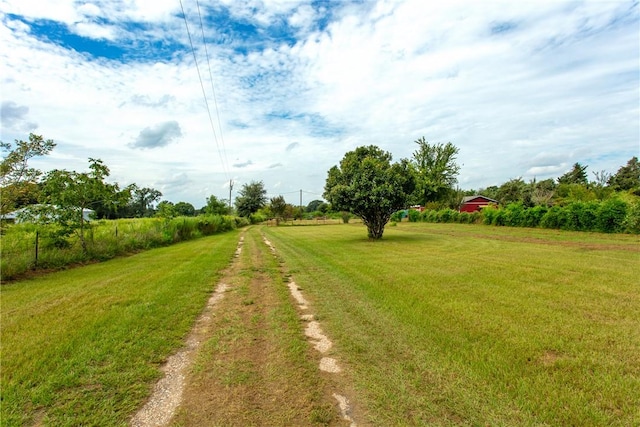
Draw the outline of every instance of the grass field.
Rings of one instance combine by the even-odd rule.
[[[2,399],[0,418],[3,427],[39,424],[56,426],[101,425],[125,425],[130,416],[148,395],[152,383],[160,374],[158,367],[172,351],[182,345],[182,341],[205,304],[218,279],[220,270],[227,266],[233,254],[239,233],[234,231],[102,263],[50,274],[1,286],[1,387]]]
[[[640,247],[637,236],[596,234],[527,229],[493,228],[468,225],[403,223],[395,227],[387,227],[383,241],[368,242],[363,226],[299,227],[263,228],[269,239],[275,244],[287,267],[311,299],[340,356],[348,364],[371,425],[534,425],[627,426],[640,424]]]
[[[334,419],[318,391],[295,392],[297,377],[310,387],[324,387],[326,379],[312,377],[317,361],[305,360],[303,325],[299,322],[282,277],[292,275],[334,345],[332,351],[344,369],[340,381],[351,380],[361,425],[390,426],[447,425],[511,425],[640,426],[640,247],[637,236],[500,228],[454,224],[403,223],[386,229],[383,241],[368,242],[364,226],[357,224],[314,226],[253,227],[246,231],[246,249],[228,282],[232,287],[212,322],[217,325],[198,358],[186,396],[203,398],[202,384],[213,384],[251,424],[260,424],[260,413],[241,405],[274,397],[269,393],[287,389],[299,399],[297,413],[306,415],[311,426]],[[1,286],[1,425],[124,425],[141,405],[167,356],[179,348],[232,257],[239,235],[236,231]],[[261,254],[260,233],[264,233],[277,249],[277,262]],[[268,404],[284,425],[295,413],[283,414],[278,410],[289,410],[286,400]],[[177,421],[191,426],[187,413],[183,408]]]

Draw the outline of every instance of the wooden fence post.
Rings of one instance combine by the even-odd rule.
[[[38,262],[39,243],[39,231],[36,231],[35,246],[35,259],[34,268],[37,268]]]

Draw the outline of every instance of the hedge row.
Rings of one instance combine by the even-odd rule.
[[[512,203],[500,208],[488,207],[479,212],[470,213],[447,209],[435,211],[428,210],[421,213],[414,210],[408,211],[408,220],[412,222],[423,222],[446,223],[450,222],[461,223],[479,223],[487,225],[521,227],[535,227],[579,231],[592,231],[610,233],[640,233],[640,201],[628,202],[621,199],[614,198],[605,201],[573,202],[563,206],[555,206],[551,207],[541,206],[526,208],[520,203]]]

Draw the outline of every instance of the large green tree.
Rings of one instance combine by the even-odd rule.
[[[615,175],[611,176],[607,183],[617,191],[627,191],[631,190],[638,194],[640,191],[640,163],[637,157],[634,156],[628,161],[626,165],[620,168]]]
[[[242,217],[249,217],[249,216],[265,206],[267,201],[266,190],[262,181],[257,182],[253,181],[247,184],[245,183],[239,192],[239,196],[235,200],[235,204],[238,215]]]
[[[392,163],[392,155],[374,145],[359,147],[353,151],[346,153],[338,166],[334,166],[329,170],[323,197],[330,202],[335,210],[350,212],[361,218],[363,222],[367,227],[369,239],[376,240],[382,238],[385,226],[394,212],[407,206],[409,197],[415,188],[415,179],[410,170],[409,162],[404,159],[396,163]]]
[[[7,153],[0,164],[0,215],[6,214],[14,210],[21,205],[37,200],[39,188],[37,184],[42,172],[28,165],[28,161],[32,158],[49,154],[56,144],[50,139],[45,141],[42,136],[31,133],[27,141],[15,140],[15,146],[9,143],[0,142],[0,148]]]
[[[187,202],[177,202],[174,207],[175,211],[178,216],[194,216],[195,214],[195,207],[191,204]]]
[[[142,217],[150,217],[154,215],[154,204],[162,198],[162,193],[158,190],[146,187],[141,188],[134,185],[132,187],[132,197],[128,208],[130,216],[139,218]]]
[[[589,167],[586,165],[582,165],[579,163],[575,163],[570,171],[567,172],[563,175],[557,178],[558,184],[571,184],[588,185],[588,176],[585,170]]]
[[[41,204],[32,208],[29,213],[35,221],[56,223],[60,228],[62,236],[67,236],[75,233],[78,237],[84,252],[88,251],[85,233],[89,226],[85,218],[85,210],[92,209],[96,203],[105,204],[114,203],[127,197],[119,188],[117,184],[110,184],[105,181],[109,174],[109,169],[101,160],[89,158],[89,172],[80,172],[61,170],[52,170],[45,177],[42,192]],[[126,188],[125,193],[130,190]]]
[[[445,198],[454,188],[457,182],[457,178],[460,168],[456,161],[456,157],[459,152],[458,148],[450,142],[443,144],[429,144],[423,137],[415,141],[419,148],[413,153],[413,157],[411,163],[414,169],[416,178],[416,187],[414,195],[414,201],[424,206],[429,202],[437,201]]]
[[[206,200],[207,204],[202,210],[205,214],[214,215],[225,215],[229,214],[230,209],[225,200],[219,199],[214,195],[212,195]]]

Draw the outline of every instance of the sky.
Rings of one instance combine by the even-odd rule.
[[[0,57],[1,141],[26,140],[31,132],[56,141],[56,149],[30,164],[44,171],[56,169],[88,171],[88,158],[100,158],[111,170],[110,182],[158,189],[166,200],[204,206],[209,195],[228,200],[230,181],[233,195],[250,181],[263,181],[269,198],[280,195],[294,205],[321,199],[328,170],[359,145],[375,145],[393,154],[394,161],[411,157],[421,136],[431,144],[452,142],[458,148],[459,188],[474,191],[521,177],[526,181],[559,177],[577,162],[587,166],[590,180],[595,172],[614,173],[640,152],[640,7],[638,1],[574,1],[552,0],[504,1],[361,0],[357,1],[261,0],[0,0]]]

